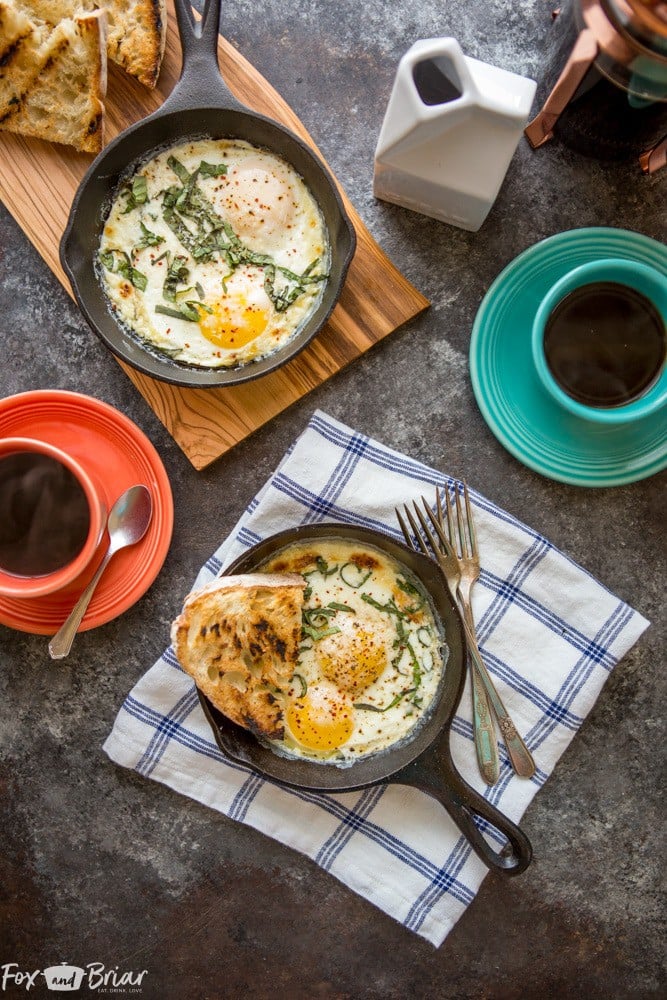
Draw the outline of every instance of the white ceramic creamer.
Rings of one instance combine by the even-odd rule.
[[[451,37],[417,41],[400,61],[375,153],[373,193],[377,197],[470,231],[478,230],[493,205],[529,115],[536,88],[535,81],[464,56],[457,41]]]

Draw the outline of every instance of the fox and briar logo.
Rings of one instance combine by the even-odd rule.
[[[103,963],[88,963],[85,968],[63,963],[59,965],[30,971],[20,969],[17,963],[6,963],[0,967],[1,974],[0,987],[3,992],[12,987],[19,987],[28,991],[41,982],[40,976],[44,978],[48,989],[54,991],[76,991],[85,986],[91,990],[96,990],[102,993],[108,992],[121,993],[125,992],[140,993],[142,981],[148,970],[134,971],[119,971],[118,966],[107,970]]]

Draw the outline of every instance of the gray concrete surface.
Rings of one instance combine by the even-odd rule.
[[[376,240],[432,304],[431,309],[199,474],[194,471],[4,208],[0,209],[0,395],[49,386],[92,393],[128,414],[155,443],[169,474],[175,498],[175,535],[162,572],[147,594],[121,618],[79,637],[70,658],[55,667],[47,658],[44,639],[0,627],[0,719],[3,848],[0,860],[0,961],[35,969],[64,960],[150,970],[141,995],[147,998],[322,998],[327,1000],[453,998],[645,998],[665,995],[664,809],[660,785],[664,767],[664,475],[623,487],[589,491],[547,480],[516,462],[491,435],[478,410],[469,384],[467,352],[474,315],[490,282],[515,255],[543,237],[579,226],[617,226],[664,240],[667,173],[646,179],[633,165],[600,164],[553,144],[534,154],[522,140],[494,209],[479,234],[471,234],[374,200],[371,190],[373,153],[398,60],[413,40],[453,34],[468,55],[537,78],[552,17],[548,0],[366,3],[229,0],[224,17],[225,33],[291,104],[312,133]],[[469,483],[549,538],[654,623],[613,673],[586,723],[522,821],[536,853],[530,871],[510,883],[491,875],[440,950],[407,932],[299,854],[109,762],[100,748],[126,692],[163,649],[171,622],[198,568],[231,527],[316,407]]]

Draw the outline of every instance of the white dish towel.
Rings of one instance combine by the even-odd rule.
[[[180,668],[170,647],[129,693],[103,747],[112,760],[173,788],[310,856],[320,866],[414,932],[438,946],[475,896],[487,870],[441,806],[422,791],[399,785],[379,786],[333,795],[278,788],[220,754],[198,701],[192,680]],[[470,692],[467,684],[452,730],[452,754],[462,777],[517,823],[591,709],[609,673],[647,627],[649,623],[538,534],[471,489],[482,566],[481,577],[473,591],[473,607],[483,656],[509,711],[535,757],[538,773],[529,781],[513,775],[502,744],[500,781],[489,790],[479,776],[472,737]],[[247,548],[283,528],[322,521],[364,525],[402,539],[394,507],[453,483],[446,475],[381,445],[317,411],[269,481],[251,502],[232,533],[199,572],[195,585],[209,581]],[[542,844],[539,853],[548,855],[550,844]]]

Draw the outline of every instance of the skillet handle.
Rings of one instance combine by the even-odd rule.
[[[222,0],[206,0],[201,21],[195,18],[190,0],[174,0],[182,53],[182,66],[180,79],[159,110],[178,110],[199,107],[205,107],[217,104],[226,109],[235,110],[246,108],[230,91],[220,73],[218,61],[218,45]]]
[[[394,775],[392,781],[418,788],[440,802],[464,835],[476,853],[489,868],[505,875],[517,875],[526,870],[532,860],[532,848],[529,840],[520,828],[463,780],[454,766],[451,756],[441,743],[422,756],[415,762]],[[474,822],[473,816],[481,817],[507,838],[509,845],[501,852],[496,851],[486,839]]]

